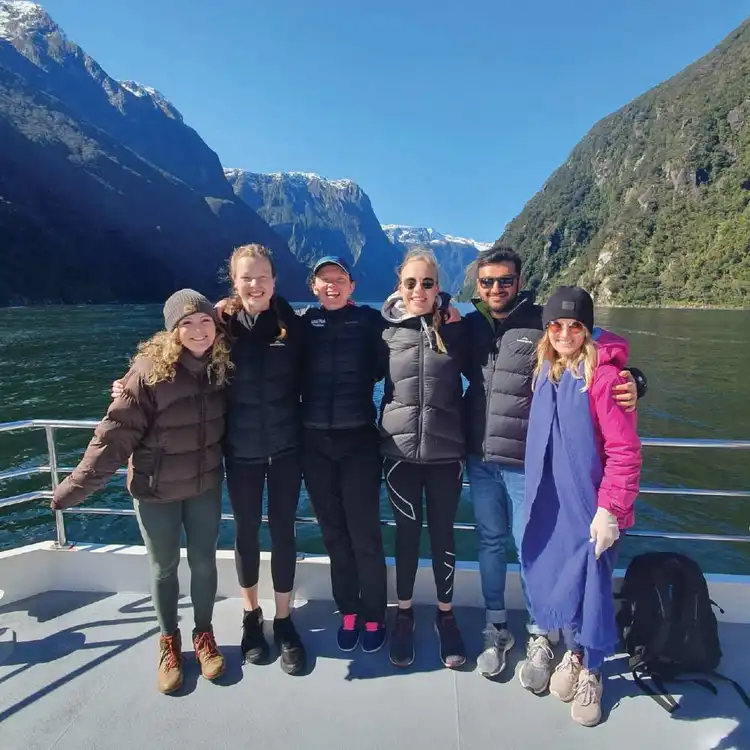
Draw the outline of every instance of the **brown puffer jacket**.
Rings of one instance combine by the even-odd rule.
[[[120,466],[128,462],[127,487],[131,495],[141,501],[163,502],[187,499],[218,485],[223,481],[222,444],[225,428],[226,401],[223,388],[209,382],[205,363],[184,352],[177,366],[174,380],[148,385],[145,381],[151,366],[147,358],[138,359],[123,379],[123,394],[112,402],[104,419],[100,422],[80,464],[55,490],[51,507],[61,509],[82,503],[86,497],[104,486]]]

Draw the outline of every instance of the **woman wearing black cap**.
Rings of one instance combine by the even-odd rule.
[[[213,306],[202,294],[185,288],[168,298],[164,308],[165,329],[140,345],[129,372],[123,378],[119,395],[113,400],[77,468],[56,488],[51,505],[57,511],[77,504],[105,485],[123,463],[128,462],[127,487],[133,498],[137,518],[148,553],[152,579],[152,597],[161,632],[157,685],[159,692],[170,693],[180,688],[183,679],[181,637],[178,625],[178,574],[181,529],[185,529],[195,623],[192,642],[204,677],[212,681],[224,672],[224,659],[216,646],[211,623],[217,584],[216,549],[221,516],[222,454],[226,407],[224,389],[231,366],[226,336],[218,326]]]
[[[520,556],[535,621],[547,630],[563,629],[568,650],[550,678],[549,692],[565,702],[572,702],[571,713],[575,722],[590,727],[600,722],[602,689],[601,668],[605,658],[613,653],[618,640],[613,607],[612,574],[620,531],[634,525],[634,505],[639,489],[641,446],[636,429],[636,415],[614,405],[610,396],[613,386],[622,381],[620,374],[628,358],[628,341],[594,327],[594,304],[587,292],[577,287],[561,287],[552,295],[543,310],[544,333],[537,347],[538,358],[525,455],[527,524],[524,531]]]

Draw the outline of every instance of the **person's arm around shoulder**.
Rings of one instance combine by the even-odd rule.
[[[637,432],[637,413],[623,410],[612,397],[612,389],[624,380],[614,366],[604,366],[598,370],[591,388],[591,402],[593,407],[595,428],[603,446],[604,458],[603,476],[598,493],[598,506],[614,516],[620,529],[628,528],[634,524],[634,505],[639,489],[642,460],[641,442]]]
[[[58,510],[82,503],[86,497],[104,486],[119,468],[124,465],[148,430],[154,409],[153,394],[136,366],[130,370],[120,382],[121,388],[120,394],[112,401],[104,418],[98,425],[81,461],[74,471],[54,491],[51,507]]]

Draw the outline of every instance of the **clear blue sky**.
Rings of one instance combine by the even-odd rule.
[[[296,170],[316,172],[331,178],[352,177],[368,193],[380,221],[423,226],[492,242],[597,120],[669,77],[714,47],[750,14],[750,0],[458,0],[48,0],[42,4],[67,33],[117,79],[132,79],[159,89],[218,154],[224,165],[262,172]]]

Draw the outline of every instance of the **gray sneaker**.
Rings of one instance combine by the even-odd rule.
[[[506,628],[498,629],[489,622],[483,632],[483,649],[477,660],[477,671],[483,676],[488,678],[497,676],[506,668],[506,653],[515,645],[515,639],[512,633]]]
[[[524,688],[536,694],[542,694],[548,686],[552,670],[552,663],[554,656],[547,636],[531,636],[528,643],[526,659],[519,663],[517,670],[517,674],[519,681]]]

